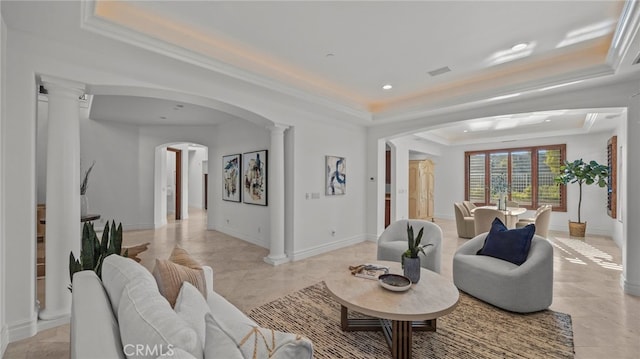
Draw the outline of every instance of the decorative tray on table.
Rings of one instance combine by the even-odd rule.
[[[399,292],[408,290],[411,286],[411,281],[406,277],[401,275],[393,274],[384,274],[378,277],[379,282],[382,287],[389,290]]]

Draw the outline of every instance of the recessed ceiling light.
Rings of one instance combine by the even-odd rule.
[[[164,120],[168,118],[165,116],[160,116],[160,119]]]
[[[551,120],[549,119],[545,119],[544,122],[551,122]]]
[[[332,53],[328,53],[324,56],[329,57],[333,57],[336,55]]]
[[[465,133],[466,133],[469,131],[467,130],[462,131]]]
[[[393,88],[394,87],[390,84],[386,84],[381,87],[385,90],[389,90]]]
[[[520,51],[526,49],[528,47],[528,43],[520,43],[513,45],[511,49],[513,51]]]

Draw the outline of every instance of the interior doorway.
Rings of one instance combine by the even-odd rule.
[[[208,165],[209,147],[191,142],[170,142],[159,145],[155,148],[154,187],[154,228],[160,228],[175,220],[187,220],[191,209],[203,211],[208,203],[208,197],[211,193],[208,189]]]
[[[167,160],[169,173],[173,173],[168,183],[167,200],[167,212],[171,213],[170,208],[173,208],[174,218],[176,220],[182,219],[182,215],[181,211],[182,207],[182,150],[170,147],[167,147]],[[173,166],[169,166],[169,164],[173,164]]]

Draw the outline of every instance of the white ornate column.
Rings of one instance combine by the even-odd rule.
[[[268,256],[264,258],[265,262],[274,265],[281,264],[290,261],[285,253],[285,188],[284,184],[285,178],[284,158],[285,154],[284,149],[284,133],[289,126],[277,124],[270,128],[271,132],[271,138],[270,151],[268,157],[268,202],[270,214],[270,252]]]
[[[623,199],[623,246],[622,250],[623,262],[623,272],[621,278],[621,284],[625,293],[636,296],[640,296],[640,241],[637,239],[640,235],[640,223],[637,218],[640,218],[640,192],[634,188],[636,184],[640,182],[640,160],[634,156],[640,153],[640,142],[636,140],[640,135],[640,96],[638,95],[631,97],[630,107],[628,107],[626,131],[627,140],[625,153],[621,154],[625,162],[622,164],[626,178],[626,198]]]
[[[41,76],[42,82],[48,93],[48,133],[47,156],[46,201],[45,276],[46,299],[45,307],[39,314],[40,319],[49,320],[69,316],[71,307],[71,294],[67,288],[70,283],[68,264],[70,250],[78,257],[80,250],[80,137],[79,114],[79,98],[84,92],[85,88],[84,84],[48,76]]]

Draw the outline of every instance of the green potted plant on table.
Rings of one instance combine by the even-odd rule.
[[[417,237],[414,237],[413,227],[407,222],[408,248],[402,255],[401,261],[404,273],[404,276],[410,279],[412,283],[417,283],[420,278],[420,269],[421,269],[419,253],[425,255],[424,248],[432,245],[431,243],[420,245],[423,235],[424,228],[421,228],[418,233]]]
[[[555,183],[566,185],[570,183],[577,183],[579,188],[578,213],[578,222],[569,221],[569,228],[570,236],[579,237],[584,237],[586,230],[586,222],[581,222],[582,188],[583,184],[588,185],[596,184],[600,187],[606,187],[610,170],[608,166],[599,164],[595,161],[584,162],[581,158],[572,162],[566,161],[564,165],[560,167],[560,173],[554,179]]]

